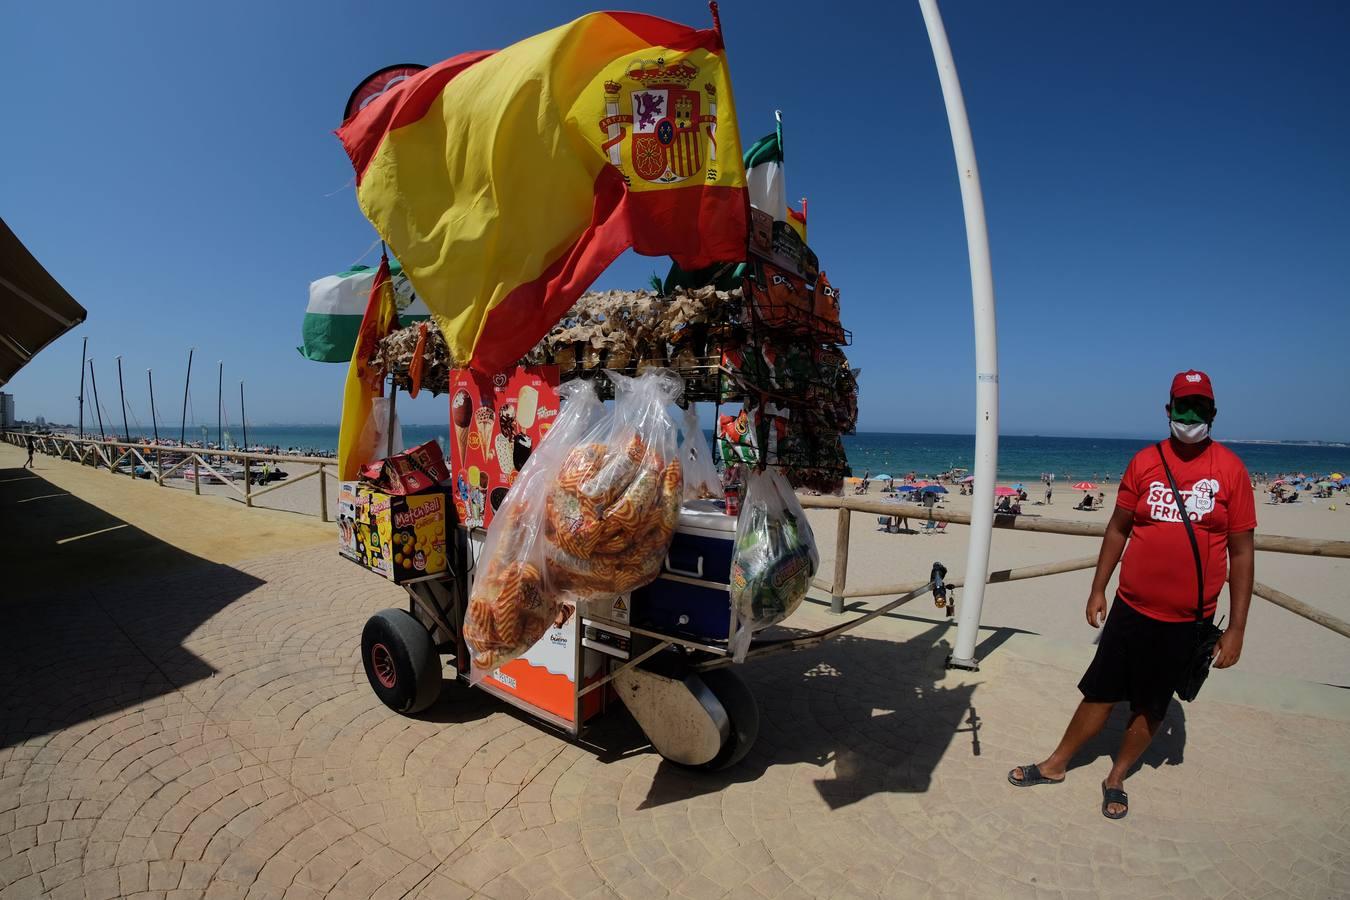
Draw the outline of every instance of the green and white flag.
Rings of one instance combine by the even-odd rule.
[[[378,269],[359,265],[344,272],[318,279],[310,284],[308,304],[303,323],[303,344],[298,350],[303,356],[314,361],[344,363],[350,362],[358,332]],[[416,294],[397,260],[389,259],[392,282],[402,326],[430,318],[430,311]]]
[[[781,113],[775,113],[778,122],[775,132],[755,142],[744,152],[744,164],[750,205],[771,215],[775,221],[787,221],[787,203],[785,187]]]

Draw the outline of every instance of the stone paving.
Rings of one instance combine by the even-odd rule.
[[[1214,701],[1173,707],[1164,730],[1129,783],[1132,813],[1121,823],[1100,816],[1098,785],[1120,722],[1091,747],[1065,785],[1017,790],[1003,780],[1008,767],[1036,758],[1056,739],[1074,702],[1077,671],[1024,635],[987,643],[980,673],[948,673],[941,668],[950,631],[915,607],[813,650],[766,659],[742,669],[761,702],[761,739],[744,763],[717,775],[692,774],[661,761],[621,710],[608,714],[581,744],[572,743],[479,692],[452,684],[424,716],[403,718],[381,707],[366,683],[357,648],[361,624],[374,610],[401,603],[403,593],[320,546],[225,563],[194,559],[141,576],[102,582],[96,572],[55,573],[46,586],[5,592],[0,610],[0,900],[31,897],[627,897],[1089,897],[1350,896],[1350,700],[1342,715],[1303,715]],[[7,533],[17,522],[23,493],[47,488],[15,481],[0,486]],[[205,530],[214,527],[211,502],[179,495]],[[791,624],[811,628],[836,620],[809,603]],[[46,563],[5,553],[3,567]],[[129,498],[155,487],[125,483]]]

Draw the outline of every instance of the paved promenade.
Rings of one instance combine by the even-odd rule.
[[[480,693],[449,684],[440,703],[414,720],[381,707],[366,683],[357,648],[365,617],[404,598],[402,591],[336,557],[329,528],[312,519],[193,496],[39,456],[37,473],[21,471],[22,454],[0,446],[0,618],[0,898],[469,897],[710,897],[1346,897],[1350,888],[1350,692],[1218,672],[1199,703],[1174,706],[1159,738],[1127,785],[1133,808],[1121,823],[1100,816],[1098,787],[1121,722],[1083,755],[1065,785],[1016,790],[1003,779],[1006,769],[1044,754],[1074,706],[1084,652],[1006,629],[986,633],[979,673],[947,673],[941,667],[952,632],[919,602],[816,650],[771,658],[743,668],[762,705],[761,739],[745,762],[719,775],[692,775],[660,761],[622,711],[608,716],[584,745],[572,744]],[[836,620],[810,603],[790,624],[808,628]]]

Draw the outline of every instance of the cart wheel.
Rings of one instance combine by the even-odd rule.
[[[442,684],[442,674],[440,660],[430,634],[425,627],[406,611],[399,609],[385,609],[368,619],[362,633],[362,659],[370,685],[381,701],[392,710],[404,714],[416,713],[430,706],[439,696]]]
[[[759,711],[754,695],[743,679],[735,672],[728,668],[718,668],[699,673],[700,678],[723,706],[729,719],[730,733],[718,754],[710,761],[690,768],[710,772],[728,768],[739,762],[747,755],[757,739],[759,728]]]

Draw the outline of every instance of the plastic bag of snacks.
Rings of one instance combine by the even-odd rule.
[[[556,585],[583,598],[612,597],[649,583],[659,573],[676,526],[683,493],[683,474],[677,446],[678,429],[667,408],[679,397],[684,384],[672,371],[657,368],[633,379],[607,371],[615,386],[615,405],[567,455],[546,498],[549,572]]]
[[[603,408],[589,382],[577,380],[561,386],[559,393],[565,402],[553,426],[525,464],[490,525],[478,565],[463,630],[465,640],[473,650],[478,677],[523,654],[553,625],[560,608],[563,592],[549,572],[546,544],[546,501],[567,456],[602,416]]]
[[[752,633],[781,621],[796,610],[806,595],[819,565],[819,558],[812,531],[800,503],[782,475],[771,470],[750,473],[738,522],[730,585],[731,601],[737,617],[737,627],[729,642],[734,661],[743,661],[750,644]]]
[[[700,426],[695,405],[691,403],[685,411],[681,428],[682,436],[680,459],[683,469],[683,494],[685,500],[692,500],[718,498],[722,497],[721,482],[707,439]]]

